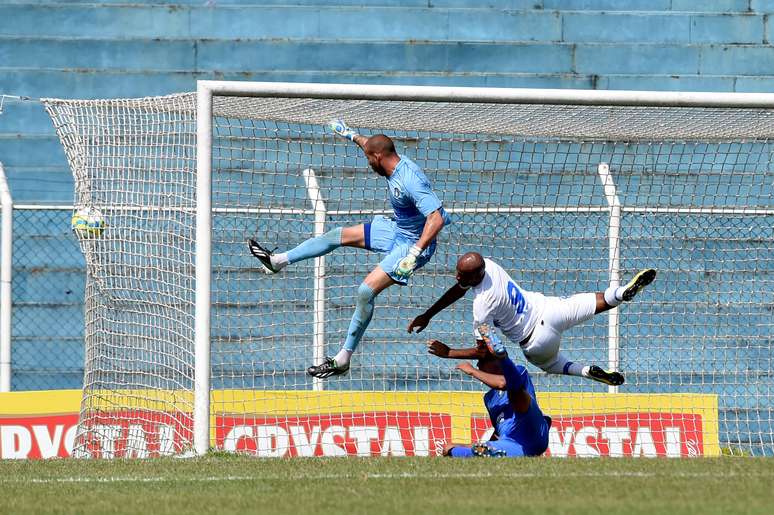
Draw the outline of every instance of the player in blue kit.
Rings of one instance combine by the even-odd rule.
[[[432,190],[429,181],[418,165],[406,157],[398,154],[391,138],[381,134],[368,137],[360,135],[340,120],[330,122],[330,129],[336,134],[351,140],[362,148],[373,171],[386,179],[389,196],[394,212],[394,219],[376,215],[369,223],[332,229],[321,236],[309,239],[285,253],[274,253],[251,239],[248,243],[251,253],[260,260],[263,270],[268,273],[277,273],[287,265],[326,254],[341,246],[361,248],[386,254],[377,267],[372,270],[358,288],[356,306],[343,347],[336,355],[308,368],[307,373],[313,377],[322,378],[343,374],[349,370],[351,358],[372,318],[375,299],[383,290],[395,284],[406,285],[414,272],[426,264],[436,251],[436,236],[450,220],[439,199]]]
[[[500,338],[491,330],[477,342],[477,347],[466,349],[452,349],[436,339],[428,343],[428,352],[442,358],[471,359],[478,358],[477,369],[465,362],[457,366],[459,370],[479,380],[491,388],[484,396],[484,403],[495,431],[491,441],[471,444],[463,444],[453,443],[446,446],[443,455],[454,457],[470,457],[474,456],[511,457],[538,456],[543,454],[547,448],[551,418],[543,414],[538,404],[533,384],[525,367],[514,364],[506,354],[495,355],[491,347],[493,342]]]

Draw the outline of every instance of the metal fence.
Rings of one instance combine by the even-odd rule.
[[[82,387],[84,355],[83,335],[84,331],[83,305],[85,281],[85,263],[77,241],[70,231],[71,206],[15,205],[12,212],[13,223],[11,300],[12,306],[11,326],[10,387],[11,391],[78,388]]]

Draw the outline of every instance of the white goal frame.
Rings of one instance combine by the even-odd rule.
[[[212,190],[211,186],[213,126],[213,96],[228,96],[362,100],[403,100],[433,102],[631,106],[684,107],[774,108],[774,93],[717,93],[484,88],[415,86],[210,81],[197,82],[197,124],[196,247],[194,429],[193,433],[195,454],[203,455],[210,448],[210,376],[212,225]],[[655,209],[622,206],[606,163],[598,163],[598,171],[608,207],[534,208],[528,206],[480,209],[481,212],[528,212],[538,211],[609,212],[609,280],[611,284],[619,284],[619,223],[622,212],[641,212]],[[315,329],[314,358],[321,358],[324,347],[324,287],[325,263],[322,257],[315,260],[314,325]],[[303,174],[311,206],[305,213],[314,214],[315,236],[323,231],[326,211],[313,170],[304,170]],[[774,214],[774,210],[760,209],[680,208],[654,208],[659,212],[695,214]],[[612,310],[609,317],[608,338],[608,366],[614,369],[618,363],[618,310]],[[318,379],[313,384],[316,390],[322,389],[322,383]],[[616,393],[617,387],[611,387],[609,392]]]

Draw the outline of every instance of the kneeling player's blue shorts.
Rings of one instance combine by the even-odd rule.
[[[369,223],[365,223],[365,249],[387,254],[379,264],[380,268],[396,282],[402,285],[407,285],[407,280],[397,275],[396,270],[400,261],[408,255],[409,249],[417,242],[408,240],[398,235],[395,221],[384,216],[378,215]],[[436,249],[436,243],[434,240],[420,255],[417,259],[416,271],[422,268],[432,257]]]
[[[551,418],[543,415],[537,406],[537,402],[532,402],[528,412],[519,416],[519,429],[512,432],[505,436],[500,436],[498,440],[489,441],[485,444],[494,451],[503,451],[505,457],[541,456],[548,448],[548,433],[551,426]],[[453,447],[450,455],[454,457],[471,457],[475,455],[470,447]],[[492,452],[493,456],[499,455]]]

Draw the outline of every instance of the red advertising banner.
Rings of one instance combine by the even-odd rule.
[[[489,419],[482,415],[481,395],[477,392],[335,392],[273,391],[230,390],[214,392],[211,440],[212,448],[264,457],[345,456],[430,456],[440,454],[445,444],[453,442],[465,444],[481,440],[491,428]],[[713,395],[683,394],[638,394],[546,393],[540,397],[544,412],[553,416],[547,456],[599,456],[686,457],[719,455],[717,397]],[[78,440],[88,456],[106,458],[166,456],[190,451],[192,443],[192,422],[190,414],[140,409],[109,411],[111,406],[129,405],[146,396],[148,405],[168,406],[178,397],[176,392],[168,392],[169,402],[160,402],[165,392],[152,391],[143,397],[133,390],[123,400],[117,392],[101,416],[90,415],[87,431]],[[74,390],[49,392],[13,392],[0,395],[0,459],[33,459],[71,456],[76,440],[76,428],[82,392]],[[381,408],[365,412],[364,406]]]
[[[251,454],[261,457],[323,456],[426,456],[438,454],[450,437],[451,424],[449,415],[402,412],[371,412],[293,417],[255,417],[233,416],[216,418],[216,447],[224,450]],[[104,458],[140,458],[164,456],[181,452],[191,441],[190,425],[172,417],[148,413],[145,418],[135,412],[123,417],[118,413],[91,424],[85,436],[86,448],[90,456]],[[8,459],[67,457],[72,453],[78,416],[72,414],[8,419],[0,419],[0,457]]]
[[[308,456],[422,456],[435,455],[451,437],[451,423],[449,415],[411,412],[371,412],[283,417],[217,417],[216,441],[217,447],[230,451],[245,452],[263,457]]]
[[[70,456],[73,448],[78,417],[77,412],[72,414],[37,416],[27,416],[15,418],[0,418],[0,458],[7,459],[34,459]]]
[[[691,457],[705,455],[702,416],[695,414],[654,413],[634,412],[573,417],[557,417],[553,419],[549,435],[549,447],[545,455],[559,457],[577,456],[582,457],[608,456],[613,457]],[[471,431],[474,441],[490,437],[491,432],[491,423],[487,417],[472,417],[471,422]]]

